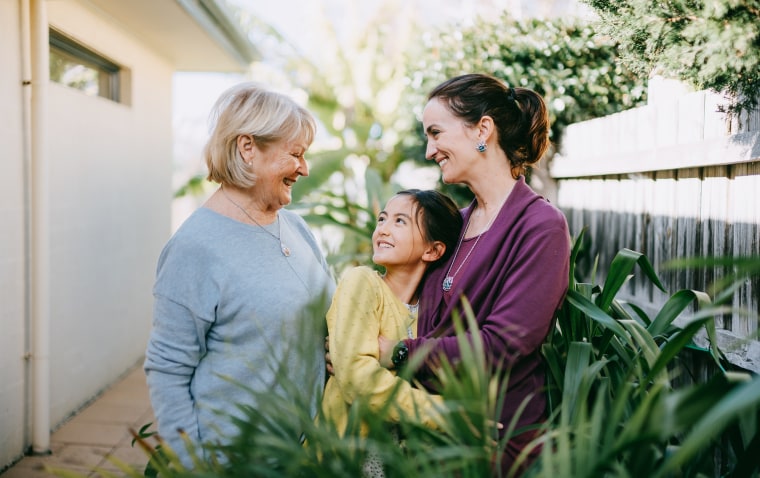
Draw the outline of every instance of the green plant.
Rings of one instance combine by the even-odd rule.
[[[394,79],[403,73],[407,78],[407,88],[401,89],[397,83],[392,88],[396,94],[392,101],[398,107],[372,120],[378,125],[374,128],[362,121],[367,118],[343,107],[336,98],[338,79],[319,79],[316,90],[309,85],[303,85],[313,97],[310,104],[325,124],[333,124],[335,115],[356,118],[345,126],[350,132],[330,129],[332,135],[360,138],[353,151],[340,150],[335,152],[338,156],[366,157],[368,174],[387,184],[402,161],[425,164],[423,139],[416,117],[425,103],[426,94],[437,84],[449,77],[465,72],[489,72],[511,85],[530,87],[545,96],[551,117],[553,143],[559,143],[565,128],[572,123],[610,114],[642,104],[646,94],[643,79],[618,63],[615,43],[581,21],[537,20],[516,21],[506,13],[494,22],[479,20],[467,29],[449,25],[428,36],[421,37],[417,49],[409,49],[403,66],[394,66]],[[347,167],[342,167],[338,176],[340,180],[293,199],[302,199],[311,207],[306,219],[315,226],[343,220],[340,228],[350,224],[352,231],[334,256],[344,265],[365,261],[368,256],[354,233],[356,224],[350,212],[352,202],[373,208],[374,189],[380,189],[376,181],[367,180],[367,203],[360,192],[345,193],[362,184]],[[462,206],[471,199],[471,193],[464,185],[438,185]],[[379,88],[361,110],[374,112],[383,108],[376,100],[389,98]],[[369,63],[377,68],[388,59],[372,49]],[[381,135],[375,138],[352,131],[358,128],[365,132],[375,131]],[[384,81],[372,81],[373,86],[385,85]],[[306,75],[316,81],[320,76]],[[325,158],[333,153],[325,152]]]
[[[310,207],[308,221],[318,227],[338,219],[341,231],[363,226],[361,216],[349,215],[353,203],[372,211],[373,202],[364,202],[364,169],[370,169],[385,183],[393,182],[402,163],[425,165],[423,140],[416,116],[424,105],[427,92],[436,84],[450,76],[471,71],[490,72],[512,85],[534,88],[546,97],[552,119],[552,140],[560,143],[564,128],[571,123],[609,114],[641,104],[646,95],[643,79],[616,62],[618,54],[613,41],[596,33],[595,29],[581,21],[539,20],[516,21],[505,13],[495,21],[478,20],[469,28],[446,24],[431,34],[423,34],[405,8],[402,16],[395,2],[388,0],[364,26],[359,37],[341,41],[335,26],[326,15],[317,15],[312,26],[325,34],[317,55],[301,51],[272,27],[241,11],[237,13],[243,26],[258,44],[266,44],[267,62],[276,73],[269,72],[272,84],[285,85],[307,97],[307,106],[319,119],[320,127],[330,138],[330,144],[319,151],[316,146],[307,154],[311,167],[310,178],[297,182],[293,192],[293,205],[303,202]],[[336,258],[337,270],[346,265],[366,262],[366,246],[351,232],[328,253]],[[472,198],[465,186],[442,186],[462,206]],[[198,176],[179,189],[178,195],[204,191],[202,177]],[[257,73],[263,77],[268,72],[257,63]],[[323,202],[330,210],[316,207]]]
[[[551,122],[551,139],[557,146],[561,143],[564,130],[570,124],[615,113],[644,103],[646,99],[645,80],[618,62],[616,43],[609,37],[601,35],[587,21],[558,19],[548,20],[532,19],[517,21],[506,12],[496,20],[480,19],[468,27],[449,25],[425,37],[415,53],[409,56],[410,87],[403,106],[408,116],[419,115],[426,102],[426,95],[434,86],[450,77],[464,73],[477,72],[489,73],[503,80],[511,86],[528,87],[543,95],[547,103]],[[424,148],[420,129],[415,125],[415,130],[404,138],[402,145],[407,152],[405,156],[422,161]],[[460,188],[446,188],[460,198],[471,197],[467,191]]]
[[[582,252],[583,240],[579,236],[573,245],[568,299],[558,313],[556,326],[542,350],[546,359],[550,416],[533,445],[543,447],[539,458],[524,475],[528,477],[705,477],[758,477],[760,469],[756,458],[760,452],[760,378],[731,368],[715,345],[713,318],[727,309],[701,291],[676,291],[654,317],[647,316],[640,307],[617,299],[621,287],[638,269],[658,287],[662,287],[646,256],[623,248],[612,262],[601,284],[576,279],[575,265]],[[472,310],[466,310],[463,320],[454,318],[463,358],[456,366],[443,361],[437,376],[445,400],[438,431],[422,427],[414,416],[403,417],[397,426],[402,440],[395,440],[387,423],[392,400],[378,410],[359,400],[353,405],[347,431],[342,436],[328,420],[314,419],[307,398],[289,378],[288,370],[278,370],[278,384],[283,392],[275,398],[267,391],[255,391],[257,407],[243,407],[233,416],[222,413],[220,419],[233,419],[241,433],[226,445],[203,447],[211,461],[200,460],[200,450],[190,450],[197,457],[195,470],[183,470],[171,449],[146,443],[155,437],[144,427],[135,437],[151,459],[151,466],[141,470],[118,464],[127,477],[150,476],[149,468],[165,478],[194,477],[360,477],[368,453],[376,453],[386,465],[386,476],[449,477],[488,477],[503,444],[492,421],[506,392],[487,370],[483,345],[476,334],[466,340],[464,330],[476,327]],[[690,373],[683,356],[690,348],[695,332],[705,329],[713,341],[709,351],[694,351],[714,362],[716,372],[706,379],[679,385],[679,377]],[[760,257],[738,260],[736,281],[760,270]],[[74,472],[53,472],[60,477],[83,478]],[[505,439],[517,431],[512,424],[501,424],[507,429]],[[689,318],[683,314],[692,303],[699,305]],[[363,434],[361,424],[368,425],[368,434]]]
[[[299,391],[304,389],[290,380],[290,375],[286,369],[278,370],[278,385],[285,393],[273,399],[269,391],[248,390],[255,396],[257,407],[240,407],[241,414],[229,415],[221,414],[220,419],[234,420],[240,433],[225,445],[208,445],[200,449],[188,449],[196,464],[193,470],[183,469],[175,453],[144,427],[135,436],[135,440],[150,458],[149,466],[142,470],[117,463],[126,476],[156,476],[156,471],[161,478],[199,477],[338,477],[353,478],[361,475],[368,453],[376,453],[383,463],[387,476],[431,476],[477,478],[490,475],[493,457],[498,455],[497,429],[492,419],[499,404],[500,394],[493,378],[486,371],[483,344],[476,340],[472,342],[464,338],[465,325],[457,320],[464,360],[459,366],[444,365],[438,375],[446,401],[441,410],[440,431],[434,431],[420,425],[416,416],[404,416],[396,426],[389,428],[388,417],[393,406],[392,400],[378,410],[362,399],[353,403],[346,434],[341,435],[332,423],[319,416],[315,421],[309,406],[310,398]],[[83,478],[81,474],[59,470],[48,470],[60,477]],[[468,327],[474,327],[473,318],[468,314]],[[210,460],[202,460],[203,450]],[[156,439],[157,447],[148,443]],[[363,435],[363,424],[369,432]],[[116,474],[102,473],[109,478]],[[390,432],[395,428],[399,435]]]
[[[703,292],[684,290],[674,293],[653,319],[640,308],[615,299],[621,287],[631,276],[636,265],[655,286],[664,289],[646,257],[624,248],[613,260],[603,285],[576,281],[576,271],[571,270],[567,299],[558,314],[556,328],[543,349],[549,369],[548,384],[552,417],[541,443],[545,449],[530,476],[554,476],[562,470],[575,477],[618,476],[683,476],[713,476],[716,471],[715,455],[737,460],[733,463],[723,463],[719,474],[729,476],[750,476],[759,472],[754,453],[758,451],[758,418],[760,414],[760,378],[730,370],[716,346],[714,317],[725,312],[727,307],[715,303]],[[712,345],[709,352],[718,372],[705,381],[677,387],[673,384],[680,374],[688,373],[688,366],[680,359],[699,329],[705,329]],[[699,306],[693,315],[677,324],[676,320],[695,301]],[[583,242],[580,236],[575,242],[571,263],[575,264]],[[729,442],[719,442],[721,436],[730,436]]]
[[[647,76],[655,72],[686,81],[699,89],[710,89],[732,95],[735,110],[750,109],[756,106],[760,95],[760,2],[753,0],[705,1],[698,0],[658,2],[635,0],[623,2],[611,0],[583,0],[598,12],[600,29],[620,43],[621,60],[633,70]]]
[[[145,477],[154,478],[158,477],[158,471],[159,465],[156,464],[168,460],[160,440],[155,447],[149,446],[148,441],[151,437],[158,438],[157,432],[149,430],[154,423],[150,422],[141,427],[138,431],[131,430],[133,437],[131,444],[133,448],[137,443],[146,452],[149,458],[148,462],[145,467],[143,474]]]

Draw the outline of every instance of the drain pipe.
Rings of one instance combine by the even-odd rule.
[[[22,133],[23,175],[24,259],[24,326],[25,334],[24,355],[25,365],[24,372],[28,384],[24,390],[31,393],[32,365],[32,354],[33,346],[32,342],[31,295],[31,206],[31,156],[32,152],[31,113],[32,84],[31,35],[30,4],[28,0],[20,0],[20,32],[22,95]],[[25,399],[24,446],[28,443],[30,432],[27,425],[32,415],[32,394]]]
[[[50,449],[50,305],[50,236],[49,161],[47,147],[48,130],[47,125],[49,70],[49,39],[46,0],[24,0],[30,2],[31,71],[31,259],[31,281],[32,373],[32,454],[50,454]]]

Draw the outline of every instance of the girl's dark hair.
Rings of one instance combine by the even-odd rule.
[[[435,263],[443,262],[452,254],[460,235],[463,224],[463,220],[458,208],[451,198],[441,192],[434,190],[407,189],[398,192],[397,195],[404,195],[411,196],[416,204],[416,220],[423,237],[427,242],[440,241],[444,243],[446,247],[444,254]]]
[[[500,80],[487,74],[466,74],[449,79],[433,89],[428,96],[428,101],[437,98],[441,99],[451,112],[470,126],[476,125],[483,116],[489,116],[493,119],[497,132],[498,143],[510,162],[512,176],[516,178],[525,172],[526,168],[539,161],[549,146],[549,128],[550,124],[546,106],[542,96],[530,89],[508,87]]]

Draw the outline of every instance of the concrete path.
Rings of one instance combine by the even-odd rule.
[[[120,381],[108,389],[95,400],[52,434],[51,441],[52,454],[48,456],[28,456],[0,474],[0,478],[50,478],[54,476],[44,470],[43,465],[76,472],[84,477],[96,478],[104,476],[94,470],[98,468],[122,476],[123,474],[107,457],[111,456],[142,469],[148,460],[147,455],[137,445],[134,449],[131,445],[132,438],[129,432],[130,427],[137,430],[149,422],[155,422],[149,400],[147,387],[141,366],[136,366]],[[150,428],[155,431],[155,425]]]

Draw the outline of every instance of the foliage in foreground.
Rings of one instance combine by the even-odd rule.
[[[564,473],[574,477],[614,476],[757,476],[758,468],[756,457],[760,449],[760,378],[732,370],[717,347],[714,318],[727,311],[725,306],[715,302],[704,292],[685,290],[675,292],[653,318],[648,316],[640,306],[615,299],[619,291],[631,277],[635,267],[658,288],[664,289],[645,255],[624,248],[613,258],[603,285],[577,281],[572,270],[567,298],[558,314],[555,332],[543,347],[549,370],[549,393],[553,420],[544,437],[546,447],[531,476],[555,476]],[[705,381],[697,381],[686,358],[693,347],[693,339],[699,331],[705,331],[711,343],[711,350],[695,352],[711,357],[716,372]],[[576,263],[582,240],[576,240],[571,265]],[[696,310],[689,318],[684,315],[693,304]],[[747,259],[733,259],[738,264],[746,264]],[[746,275],[732,278],[740,283]],[[750,261],[760,265],[760,257]]]
[[[608,276],[600,284],[577,281],[572,270],[567,300],[557,315],[556,327],[542,349],[548,366],[549,418],[534,446],[543,446],[541,456],[524,475],[531,477],[571,476],[576,478],[645,476],[652,477],[760,477],[757,458],[760,449],[760,377],[729,369],[715,343],[714,317],[726,309],[703,292],[685,290],[674,293],[653,318],[646,315],[639,306],[616,299],[619,289],[637,270],[661,288],[658,278],[645,255],[623,248],[610,264]],[[241,433],[229,446],[194,450],[197,457],[203,453],[220,458],[209,463],[199,459],[196,470],[183,470],[168,448],[157,452],[147,429],[138,440],[152,459],[147,471],[119,463],[124,475],[101,472],[102,476],[155,476],[156,470],[163,477],[359,477],[368,452],[376,453],[385,464],[388,477],[489,477],[492,463],[501,447],[492,421],[505,392],[486,370],[482,342],[460,340],[465,353],[458,368],[445,363],[439,373],[445,399],[440,432],[424,429],[411,418],[400,421],[401,442],[396,442],[385,424],[389,409],[372,410],[364,403],[355,402],[348,431],[342,438],[328,421],[311,419],[307,397],[300,395],[285,370],[279,372],[285,395],[279,398],[260,392],[258,407],[243,409],[244,417],[235,419]],[[716,372],[706,379],[679,386],[681,376],[691,373],[683,358],[692,346],[692,339],[698,331],[705,330],[713,345],[705,354],[714,362]],[[739,259],[741,275],[732,278],[741,282],[747,273],[756,273],[760,258]],[[695,301],[698,307],[689,318],[682,313]],[[80,477],[76,473],[52,470],[57,476]],[[360,435],[361,422],[369,425],[369,436]],[[578,257],[581,241],[576,240],[572,262]],[[472,313],[467,313],[464,321],[472,328]],[[299,440],[301,431],[307,440],[306,447]],[[509,434],[519,432],[504,424]]]

